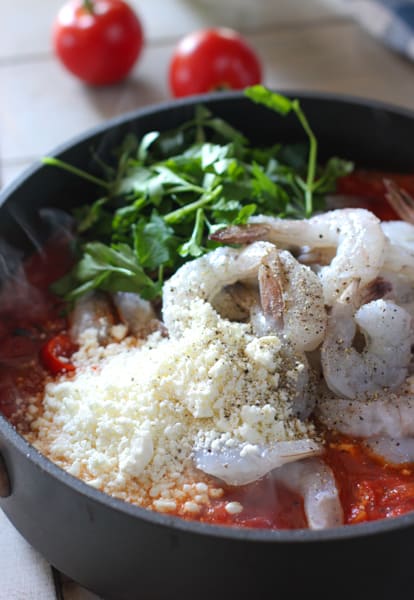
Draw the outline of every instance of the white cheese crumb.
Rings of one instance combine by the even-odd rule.
[[[255,338],[246,345],[246,354],[254,361],[265,368],[270,372],[274,372],[280,362],[279,352],[281,348],[281,342],[279,338],[275,336],[262,336],[264,337]]]
[[[176,504],[174,501],[170,500],[158,499],[160,500],[155,500],[153,504],[154,504],[155,509],[160,512],[173,512],[176,508]]]
[[[226,512],[232,515],[237,514],[238,514],[243,511],[243,506],[238,502],[236,501],[232,501],[234,502],[229,502],[225,504],[225,508]]]
[[[224,492],[225,491],[221,488],[210,488],[208,493],[211,498],[216,499],[220,498],[223,496]]]
[[[134,477],[138,477],[150,461],[153,455],[153,441],[151,433],[148,429],[143,428],[141,431],[136,432],[133,438],[123,451],[121,453],[119,459],[119,466],[120,470]]]
[[[110,330],[110,335],[118,342],[122,340],[126,337],[128,330],[127,326],[121,323],[115,325],[113,325]]]
[[[199,504],[196,503],[191,501],[187,501],[186,503],[185,501],[183,508],[185,512],[196,514],[200,512],[201,508]]]
[[[200,482],[195,485],[195,487],[197,492],[202,493],[206,493],[208,490],[208,486],[204,482]]]

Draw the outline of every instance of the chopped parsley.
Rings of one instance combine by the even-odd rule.
[[[196,106],[194,118],[176,129],[163,132],[151,131],[139,139],[131,134],[127,136],[117,154],[116,167],[102,165],[103,177],[99,178],[52,157],[43,158],[45,164],[65,169],[102,187],[102,195],[93,202],[74,210],[78,237],[78,260],[71,272],[53,284],[53,290],[70,302],[93,289],[136,292],[146,299],[153,299],[161,294],[163,281],[185,262],[216,248],[220,244],[209,239],[210,234],[228,225],[245,224],[254,213],[287,218],[306,218],[324,207],[324,196],[335,188],[337,178],[351,171],[353,164],[333,156],[324,166],[318,164],[317,141],[297,99],[292,100],[259,85],[246,88],[245,96],[283,115],[294,112],[304,130],[308,142],[292,145],[276,143],[270,147],[256,147],[241,133],[202,105]]]

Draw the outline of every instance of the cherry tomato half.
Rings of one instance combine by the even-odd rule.
[[[223,89],[242,89],[248,86],[261,83],[262,75],[262,70],[259,58],[243,37],[234,30],[227,28],[208,28],[191,33],[181,39],[173,53],[169,68],[169,82],[172,95],[176,97],[180,97]]]
[[[119,82],[126,77],[139,57],[144,43],[142,26],[138,17],[128,4],[122,0],[69,0],[60,10],[53,26],[53,45],[57,56],[65,67],[73,74],[88,84],[103,85]]]
[[[69,336],[65,334],[58,334],[50,339],[41,347],[40,356],[42,362],[45,368],[49,370],[50,373],[55,374],[62,372],[74,371],[75,369],[74,365],[70,362],[70,357],[77,349],[77,345],[73,343]]]

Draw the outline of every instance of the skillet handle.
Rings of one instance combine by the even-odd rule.
[[[0,497],[6,498],[11,495],[11,489],[10,480],[6,466],[5,461],[0,453]]]

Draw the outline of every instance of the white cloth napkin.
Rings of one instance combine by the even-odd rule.
[[[51,567],[26,541],[13,526],[0,509],[0,600],[56,600],[56,592]]]
[[[52,568],[28,543],[13,526],[1,509],[0,512],[0,600],[103,600],[62,575],[58,574],[54,579]]]

